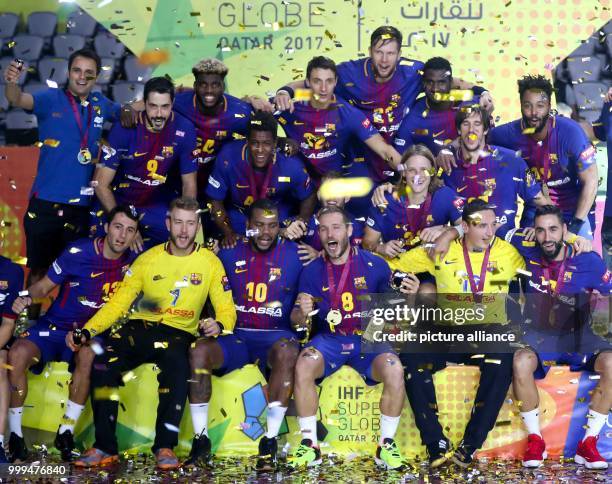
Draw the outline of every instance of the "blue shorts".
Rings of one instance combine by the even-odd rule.
[[[546,353],[537,353],[538,360],[538,364],[534,374],[534,379],[544,379],[551,367],[552,366],[569,366],[570,371],[575,372],[580,372],[584,371],[591,372],[595,372],[594,368],[596,360],[600,352],[590,353],[556,353],[548,352]]]
[[[324,361],[324,373],[319,381],[333,374],[343,365],[348,365],[359,373],[368,385],[374,385],[380,383],[372,379],[372,366],[373,362],[377,356],[383,353],[395,353],[386,345],[368,345],[369,351],[362,353],[361,342],[361,336],[355,335],[339,335],[327,333],[317,334],[310,342],[305,345],[305,348],[312,347],[316,349],[323,355]]]
[[[268,354],[273,345],[279,340],[284,339],[298,346],[298,342],[296,336],[293,332],[286,330],[247,330],[236,328],[233,334],[222,336],[217,339],[217,343],[221,346],[223,353],[223,364],[220,368],[215,370],[215,374],[220,376],[242,367],[247,364],[256,362],[264,375],[268,367]]]
[[[18,336],[21,338],[31,341],[38,347],[41,354],[39,361],[30,367],[30,371],[35,374],[40,374],[48,362],[56,361],[68,363],[70,372],[74,369],[74,352],[66,345],[65,338],[69,330],[57,328],[43,318],[34,325]]]
[[[48,362],[64,362],[68,363],[68,368],[71,373],[75,367],[74,357],[75,353],[67,346],[65,341],[66,335],[70,330],[58,328],[43,317],[41,320],[19,335],[19,338],[28,340],[32,342],[38,347],[41,354],[39,361],[30,367],[30,371],[35,374],[40,374]],[[104,339],[97,337],[92,339],[100,344],[104,346]]]

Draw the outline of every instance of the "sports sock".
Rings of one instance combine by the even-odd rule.
[[[79,418],[85,407],[70,400],[68,400],[63,418],[59,430],[59,434],[63,434],[67,430],[74,434],[74,428]]]
[[[392,417],[381,414],[380,419],[380,430],[381,428],[380,442],[378,443],[383,444],[384,440],[388,438],[393,439],[397,430],[400,420],[400,416]]]
[[[23,407],[16,407],[12,408],[9,408],[8,418],[9,424],[10,433],[14,433],[20,437],[23,437],[22,429],[21,425],[22,419]]]
[[[539,408],[537,407],[531,411],[525,412],[520,412],[521,417],[529,434],[535,434],[541,436],[539,418]]]
[[[272,406],[268,405],[267,412],[267,427],[266,438],[274,438],[277,436],[287,410],[287,407],[277,406]]]
[[[313,445],[318,445],[317,433],[317,429],[316,425],[317,421],[316,414],[315,416],[303,417],[298,417],[298,422],[302,433],[303,439],[308,439],[312,441]]]
[[[190,404],[190,407],[192,419],[192,423],[194,430],[196,436],[200,435],[204,435],[208,437],[208,411],[209,403],[197,403],[195,404]]]
[[[597,437],[605,424],[607,419],[608,415],[597,412],[589,408],[587,415],[586,431],[583,440],[587,438],[592,436]]]

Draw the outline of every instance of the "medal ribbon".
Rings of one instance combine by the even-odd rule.
[[[88,149],[88,132],[90,124],[91,124],[92,112],[93,111],[91,102],[88,103],[87,108],[87,122],[85,126],[83,126],[81,115],[76,102],[73,95],[66,90],[65,93],[71,106],[77,125],[79,129],[80,139],[80,149]]]
[[[169,123],[171,122],[171,118],[167,119],[166,123],[160,132],[150,131],[147,129],[146,124],[148,120],[146,119],[146,115],[144,115],[145,119],[142,124],[143,130],[143,138],[149,136],[153,138],[153,142],[148,146],[147,153],[147,161],[149,160],[156,159],[157,154],[158,155],[163,158],[164,158],[160,152],[160,148],[165,144],[165,140],[169,137],[167,135],[169,131],[167,128]]]
[[[349,256],[342,270],[340,280],[337,287],[333,275],[333,268],[331,262],[326,261],[326,265],[330,298],[331,309],[339,309],[340,307],[339,303],[341,295],[346,284],[350,271],[352,256],[350,253]],[[349,251],[352,251],[349,246]]]
[[[271,179],[273,165],[274,161],[269,162],[266,170],[266,174],[262,185],[258,193],[255,179],[254,168],[250,162],[247,156],[247,173],[249,181],[250,193],[254,201],[264,198],[266,198],[268,189]]]
[[[567,258],[567,254],[568,250],[566,245],[564,248],[564,256],[562,264],[560,265],[555,287],[553,290],[551,283],[550,285],[551,275],[550,265],[544,265],[543,270],[545,278],[549,281],[547,292],[553,297],[559,294],[563,282],[565,271],[565,267]]]
[[[419,208],[409,208],[410,203],[406,196],[407,207],[406,205],[406,218],[409,231],[415,236],[427,225],[427,215],[430,210],[432,199],[431,194],[428,193],[426,198]]]
[[[490,244],[486,250],[484,256],[480,273],[480,278],[478,286],[475,284],[474,275],[467,247],[464,241],[463,245],[463,251],[464,259],[471,291],[474,297],[474,301],[479,304],[482,300],[482,294],[484,287],[491,248]]]

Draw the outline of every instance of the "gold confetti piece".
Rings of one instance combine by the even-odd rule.
[[[135,373],[132,371],[128,371],[122,378],[123,382],[126,383],[131,380],[136,378]]]
[[[119,401],[119,395],[117,389],[112,387],[101,387],[94,390],[93,394],[94,400],[106,400]]]
[[[51,139],[45,139],[43,143],[45,146],[49,146],[55,148],[59,146],[60,145],[60,141],[59,140]]]
[[[522,274],[526,276],[530,277],[532,276],[532,272],[518,268],[516,271],[518,274]]]
[[[1,365],[0,363],[0,367],[11,371],[15,368],[11,365],[6,363],[2,363]]]
[[[528,128],[523,129],[522,134],[531,134],[535,133],[536,128],[532,127],[528,127]]]
[[[310,89],[299,88],[294,90],[294,101],[299,102],[304,102],[309,101],[312,97],[312,90]]]
[[[501,364],[501,360],[497,359],[485,359],[484,362],[487,363],[497,364],[497,365]]]
[[[326,180],[321,186],[319,190],[319,194],[322,200],[334,199],[340,197],[359,197],[367,195],[371,191],[373,184],[372,180],[367,177],[355,177],[357,178],[336,179]]]
[[[479,137],[475,134],[472,133],[468,135],[468,138],[473,141],[477,140],[478,138]]]
[[[449,93],[440,93],[438,92],[434,93],[434,99],[437,101],[469,101],[473,99],[474,95],[473,91],[471,89],[463,90],[452,89]]]
[[[157,65],[167,63],[170,61],[170,55],[168,51],[164,49],[154,49],[156,50],[143,51],[138,58],[139,62],[144,65]]]
[[[149,176],[152,178],[161,182],[161,183],[165,183],[166,179],[166,177],[158,174],[157,173],[153,173]]]
[[[197,374],[205,374],[207,375],[212,373],[208,370],[203,368],[197,368],[193,371]]]

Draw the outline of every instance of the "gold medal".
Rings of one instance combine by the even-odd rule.
[[[336,332],[334,327],[342,323],[343,317],[341,311],[336,309],[332,309],[327,313],[326,320],[329,325],[332,332]]]
[[[77,156],[77,158],[80,164],[86,165],[91,163],[92,159],[92,157],[91,153],[88,148],[82,148],[79,152]]]

